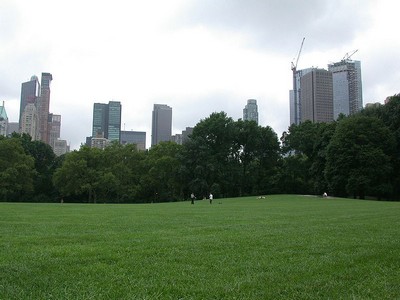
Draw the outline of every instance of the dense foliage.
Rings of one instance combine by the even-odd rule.
[[[348,197],[387,199],[400,199],[400,95],[396,95],[385,105],[372,106],[353,116],[341,116],[337,121],[330,123],[312,123],[307,121],[297,125],[291,125],[279,141],[275,132],[269,127],[258,126],[255,122],[239,120],[235,121],[223,112],[211,114],[196,125],[189,140],[181,146],[171,142],[164,142],[145,151],[138,151],[134,145],[114,144],[104,150],[83,146],[78,150],[56,158],[49,146],[38,141],[33,141],[25,134],[0,139],[0,201],[24,201],[115,202],[119,203],[176,201],[187,199],[192,192],[200,199],[212,192],[216,198],[277,193],[314,194],[320,195],[325,192],[332,195]]]

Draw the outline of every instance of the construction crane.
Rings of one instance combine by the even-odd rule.
[[[300,121],[300,109],[298,95],[297,79],[296,76],[297,70],[297,66],[299,59],[303,46],[305,38],[304,36],[297,57],[295,60],[295,63],[291,62],[291,69],[293,73],[293,91],[294,111],[294,123],[298,125]]]
[[[295,60],[295,65],[292,61],[291,64],[291,69],[294,70],[295,73],[299,59],[303,46],[305,38],[306,37],[304,37],[301,44],[297,57],[296,62]]]
[[[350,60],[351,56],[355,54],[358,50],[358,49],[355,50],[349,53],[346,53],[344,57],[343,56],[342,61]]]

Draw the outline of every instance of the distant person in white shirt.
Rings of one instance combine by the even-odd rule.
[[[210,204],[212,204],[213,196],[211,192],[209,196]]]

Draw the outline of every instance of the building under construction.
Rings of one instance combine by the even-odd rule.
[[[299,52],[291,67],[293,74],[293,88],[290,92],[290,124],[299,124],[306,119],[316,122],[334,121],[340,114],[349,115],[360,111],[363,108],[361,74],[361,65],[360,61],[351,60],[351,56],[358,51],[356,50],[350,54],[346,54],[341,61],[335,63],[329,64],[326,78],[331,78],[331,86],[327,85],[325,80],[314,82],[311,90],[315,91],[319,91],[319,95],[324,95],[318,98],[315,93],[307,94],[307,100],[305,92],[302,88],[302,78],[312,72],[315,68],[310,68],[298,70],[297,66],[304,42],[303,38]],[[332,107],[333,113],[327,113]],[[310,76],[315,79],[319,76]],[[303,80],[303,86],[306,81]],[[321,120],[322,114],[324,116]]]
[[[328,65],[328,70],[332,72],[333,86],[333,99],[334,119],[336,119],[340,114],[349,115],[359,112],[363,108],[361,73],[361,62],[348,59],[344,59],[339,62],[333,63]]]

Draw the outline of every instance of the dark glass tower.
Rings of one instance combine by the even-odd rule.
[[[108,105],[107,135],[107,139],[111,141],[116,141],[120,142],[121,134],[121,106],[120,102],[114,101],[110,101]]]
[[[93,109],[92,138],[105,138],[111,141],[116,141],[120,142],[121,136],[121,103],[117,101],[111,101],[107,104],[99,103],[95,103]]]
[[[108,104],[99,103],[95,103],[93,109],[93,115],[92,132],[92,136],[93,138],[100,137],[106,137],[107,128],[106,117],[108,108]]]

